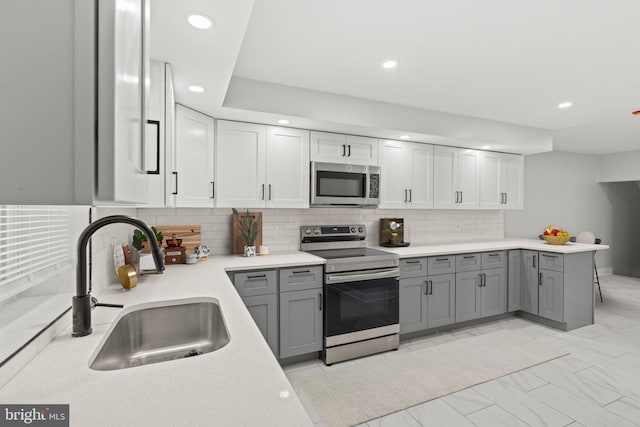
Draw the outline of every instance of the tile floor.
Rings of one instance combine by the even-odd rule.
[[[609,427],[640,426],[640,279],[620,276],[601,277],[604,305],[596,298],[596,324],[565,333],[518,318],[513,318],[402,342],[399,351],[410,351],[504,328],[519,330],[543,342],[549,343],[570,351],[570,355],[434,400],[407,409],[363,424],[359,427],[479,426],[483,427],[516,426],[604,426]],[[395,357],[396,351],[341,363],[328,367],[316,360],[285,367],[285,372],[297,390],[297,380],[307,375],[343,369],[380,357]],[[302,393],[300,397],[316,426],[323,426],[322,421]]]

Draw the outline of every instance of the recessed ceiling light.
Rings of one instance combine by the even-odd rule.
[[[208,29],[212,27],[213,25],[213,21],[209,18],[203,15],[197,14],[193,14],[188,17],[188,22],[194,27],[200,29]]]
[[[489,145],[485,145],[481,147],[481,149],[485,149],[486,150],[491,148],[491,146]]]
[[[564,109],[569,108],[573,105],[572,102],[568,101],[567,102],[563,102],[559,103],[557,107],[561,109]]]
[[[290,121],[286,119],[281,119],[277,121],[280,124],[287,125],[285,124],[290,124]]]
[[[195,85],[192,85],[188,86],[188,88],[189,90],[196,93],[200,93],[205,92],[205,88],[201,86]]]
[[[388,60],[384,62],[383,62],[382,66],[386,69],[390,69],[395,68],[398,64],[398,62],[394,60]]]
[[[400,136],[400,139],[408,139],[411,137],[408,135],[404,135]]]

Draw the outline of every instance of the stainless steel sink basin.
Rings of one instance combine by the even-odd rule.
[[[217,350],[229,343],[230,339],[219,304],[216,300],[199,298],[164,302],[159,307],[155,304],[143,306],[122,316],[112,328],[90,362],[90,368],[103,371],[121,369],[196,356]]]

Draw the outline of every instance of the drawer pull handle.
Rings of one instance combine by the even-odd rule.
[[[266,278],[266,274],[263,274],[259,275],[250,275],[246,277],[249,279],[255,279],[262,278]]]
[[[475,255],[467,255],[469,256],[465,256],[462,258],[467,259],[471,259],[475,258]]]
[[[449,261],[449,258],[436,258],[436,261],[440,262],[445,261]]]
[[[310,273],[310,270],[301,270],[297,271],[293,271],[293,274],[306,274]]]
[[[418,260],[414,260],[416,261],[405,261],[406,264],[418,264],[421,262]]]
[[[494,254],[490,254],[487,256],[492,257],[497,257],[501,255],[497,253],[492,253]]]
[[[552,255],[542,254],[542,256],[549,258],[557,259],[559,257],[556,255]]]

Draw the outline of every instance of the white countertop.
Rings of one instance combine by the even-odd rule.
[[[549,244],[545,241],[537,239],[528,239],[506,238],[498,240],[466,242],[446,244],[438,244],[418,246],[412,246],[399,248],[377,247],[377,249],[395,253],[402,258],[463,253],[481,252],[497,250],[524,249],[568,254],[573,253],[603,250],[609,249],[609,246],[601,244],[594,244],[568,243],[564,245],[553,245]]]
[[[17,403],[70,404],[71,426],[267,426],[298,426],[313,425],[292,387],[226,274],[225,269],[271,268],[280,266],[321,264],[324,260],[305,253],[293,253],[251,258],[236,256],[212,257],[195,265],[169,265],[164,274],[143,276],[136,288],[126,292],[117,285],[109,286],[98,298],[103,302],[124,304],[126,310],[136,304],[204,296],[219,300],[231,341],[219,350],[195,357],[112,371],[95,371],[88,367],[89,360],[114,321],[124,310],[100,307],[93,311],[93,333],[86,337],[72,338],[69,330],[54,340],[0,391],[0,401],[4,404]],[[282,392],[289,397],[280,397]]]
[[[303,265],[323,264],[325,260],[303,252],[292,252],[247,258],[240,256],[216,256],[195,265],[169,265],[163,275],[145,275],[136,288],[126,292],[117,285],[109,286],[99,297],[102,302],[125,304],[125,310],[100,307],[93,311],[93,335],[72,339],[69,330],[54,340],[0,391],[0,403],[69,403],[71,410],[71,425],[110,426],[114,425],[159,426],[175,425],[266,426],[313,425],[297,396],[225,272],[229,271]],[[88,368],[88,362],[117,317],[137,304],[188,298],[211,297],[219,300],[231,340],[223,349],[195,357],[112,371],[96,371]],[[558,247],[533,239],[505,239],[489,241],[431,245],[402,248],[379,248],[399,254],[400,258],[521,248],[562,253],[571,253],[609,249],[606,245],[569,244]]]

